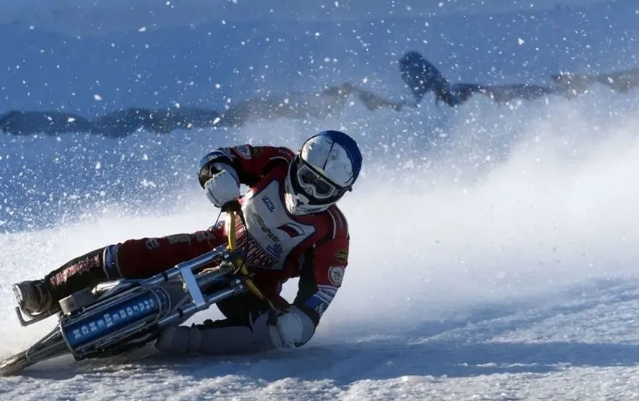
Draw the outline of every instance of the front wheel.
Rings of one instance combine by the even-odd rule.
[[[0,363],[0,376],[7,376],[12,375],[18,372],[31,365],[30,361],[26,357],[27,351],[23,351],[3,360]]]
[[[0,361],[0,376],[4,376],[13,375],[34,364],[70,353],[58,328],[56,328],[48,335],[26,350]]]

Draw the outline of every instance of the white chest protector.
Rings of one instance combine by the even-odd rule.
[[[316,231],[315,226],[302,224],[290,217],[287,213],[280,192],[280,182],[274,180],[261,190],[253,188],[244,196],[244,202],[242,207],[246,224],[246,230],[241,223],[238,227],[238,246],[246,250],[246,259],[248,267],[276,270],[283,269],[285,260],[293,250]]]

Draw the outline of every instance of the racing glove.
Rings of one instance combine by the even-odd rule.
[[[231,166],[223,166],[218,173],[214,174],[210,179],[205,182],[204,187],[207,197],[215,206],[219,208],[231,201],[233,201],[240,197],[240,186],[238,177],[236,172]]]
[[[269,321],[267,325],[271,326],[271,337],[276,348],[295,348],[307,342],[313,334],[315,330],[315,326],[309,317],[296,306],[293,305],[285,309],[278,310],[278,315],[275,324]]]

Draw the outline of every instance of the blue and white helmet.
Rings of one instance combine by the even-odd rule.
[[[338,201],[348,191],[352,190],[352,186],[358,178],[362,163],[362,156],[356,142],[349,136],[342,132],[330,130],[321,132],[305,141],[295,158],[289,166],[289,170],[285,182],[285,201],[287,209],[292,215],[302,215],[320,212],[327,209]]]

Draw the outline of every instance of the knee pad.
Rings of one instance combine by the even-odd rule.
[[[119,244],[114,245],[110,245],[104,248],[103,255],[103,264],[104,272],[108,280],[116,280],[123,277],[122,276],[117,263],[117,253],[119,248]]]

